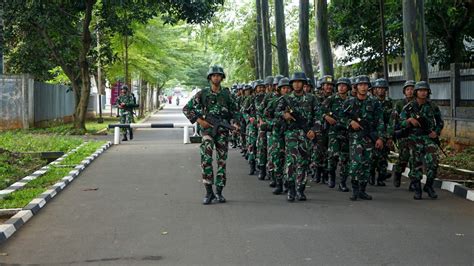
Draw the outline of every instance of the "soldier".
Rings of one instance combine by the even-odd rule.
[[[349,129],[349,145],[350,163],[349,174],[351,178],[352,188],[352,196],[349,198],[354,201],[360,199],[370,200],[373,198],[366,193],[367,182],[370,176],[370,168],[374,146],[377,149],[382,149],[385,135],[384,131],[383,116],[380,106],[376,100],[367,95],[370,79],[365,75],[357,77],[356,81],[357,89],[357,96],[349,99],[344,102],[344,123]]]
[[[121,87],[120,95],[116,100],[115,104],[119,110],[120,122],[122,124],[128,124],[133,123],[133,108],[137,107],[134,97],[130,94],[128,92],[128,86],[125,85]],[[133,132],[132,128],[126,129],[128,128],[122,128],[123,136],[122,142],[123,141],[127,141],[127,131],[129,131],[131,141],[133,138]]]
[[[351,97],[355,97],[357,96],[357,92],[356,77],[351,77],[351,82],[352,86],[350,95]]]
[[[307,82],[304,86],[304,88],[303,88],[305,93],[310,94],[314,94],[314,86],[315,88],[313,80],[310,77],[309,79],[308,77]]]
[[[273,89],[273,76],[267,76],[264,82],[265,87],[265,91],[257,95],[255,99],[255,104],[258,123],[257,124],[258,128],[257,147],[257,163],[259,171],[258,180],[264,180],[266,176],[267,154],[267,139],[268,125],[264,121],[264,114],[263,114],[267,100],[264,100],[268,97],[272,95]]]
[[[249,175],[254,175],[256,171],[256,166],[257,144],[258,132],[257,121],[257,112],[255,104],[258,95],[263,98],[264,94],[265,88],[263,80],[258,80],[253,82],[253,89],[256,94],[249,97],[244,104],[244,114],[246,118],[247,126],[247,146],[248,144],[247,156],[248,162],[249,160],[250,170]]]
[[[393,183],[395,187],[400,187],[402,174],[409,163],[410,152],[409,147],[409,142],[407,136],[403,136],[400,128],[399,117],[402,111],[404,106],[405,106],[414,99],[414,91],[415,81],[409,80],[404,83],[403,89],[403,93],[405,96],[405,98],[397,101],[393,110],[392,119],[393,117],[393,125],[395,132],[394,134],[398,145],[398,151],[399,155],[396,163],[394,166],[394,176]],[[409,168],[412,169],[411,165]]]
[[[388,156],[390,152],[390,149],[393,145],[392,139],[393,133],[392,117],[393,103],[392,99],[387,97],[387,92],[389,88],[388,82],[385,79],[382,78],[375,80],[373,88],[374,97],[378,100],[383,112],[383,117],[385,129],[384,130],[386,134],[385,138],[386,140],[386,144],[383,149],[378,149],[374,150],[374,156],[371,171],[371,176],[368,182],[372,185],[385,186],[384,181],[390,176],[387,172],[388,162]],[[377,180],[375,180],[376,170],[378,173]]]
[[[349,141],[347,128],[343,123],[343,109],[344,101],[349,97],[348,92],[351,87],[350,79],[343,77],[338,79],[336,84],[337,90],[337,94],[329,96],[322,104],[317,115],[317,119],[316,123],[323,127],[325,123],[328,127],[328,170],[331,183],[334,183],[338,162],[340,163],[340,181],[338,187],[340,191],[345,192],[350,191],[347,187],[346,182],[348,176],[349,162]]]
[[[303,90],[303,85],[308,81],[304,72],[295,72],[290,80],[290,84],[293,88],[293,92],[282,97],[278,104],[274,115],[284,120],[285,129],[284,133],[285,137],[285,172],[288,183],[288,188],[287,201],[292,202],[296,199],[300,201],[306,200],[306,196],[304,192],[306,185],[307,172],[309,165],[309,160],[308,139],[313,139],[315,135],[314,131],[310,129],[313,125],[314,116],[316,105],[316,98],[311,94],[306,94]]]
[[[281,133],[281,126],[279,122],[279,119],[275,119],[274,113],[278,100],[281,96],[281,91],[278,85],[279,81],[284,78],[281,74],[274,77],[272,84],[277,84],[275,89],[272,94],[267,94],[264,100],[263,108],[263,121],[267,126],[267,164],[266,169],[268,174],[271,181],[269,185],[271,187],[275,187],[277,182],[276,180],[277,178],[276,168],[282,169],[282,165],[275,165],[278,164],[282,164],[282,162],[277,163],[275,161],[278,157],[275,156],[275,150],[281,147],[280,143],[282,139],[282,134],[277,137],[277,133]]]
[[[239,118],[239,114],[237,107],[230,94],[229,90],[221,87],[221,83],[225,76],[223,68],[219,66],[212,66],[207,73],[207,78],[211,86],[210,88],[206,88],[196,93],[184,107],[183,112],[192,124],[196,122],[202,127],[202,142],[200,146],[202,176],[206,191],[203,204],[210,204],[214,199],[223,204],[226,200],[222,194],[223,189],[226,184],[226,161],[227,157],[229,132],[225,129],[220,128],[214,136],[212,125],[205,118],[211,115],[219,119],[228,121],[232,119],[237,122]],[[216,149],[217,169],[216,179],[214,181],[213,166],[213,149]],[[214,183],[216,187],[216,193],[214,194],[213,187]]]
[[[409,174],[410,179],[413,181],[415,193],[414,198],[416,200],[422,199],[421,181],[423,172],[423,161],[425,164],[426,173],[427,179],[422,191],[426,192],[431,199],[435,199],[438,197],[433,188],[433,182],[437,175],[438,162],[437,153],[439,142],[439,137],[444,125],[439,108],[436,104],[429,100],[429,96],[431,92],[428,82],[424,81],[420,81],[415,84],[414,95],[415,93],[415,99],[407,104],[403,109],[400,116],[402,127],[408,129],[409,136],[410,158],[412,162],[412,167]]]
[[[241,122],[241,128],[242,128],[240,136],[241,138],[241,152],[243,157],[247,159],[247,153],[248,149],[247,140],[247,121],[245,117],[245,115],[242,115],[240,120]],[[247,100],[252,96],[253,90],[251,85],[247,84],[246,83],[243,87],[243,95],[239,102],[239,106],[241,114],[244,114],[244,108]]]
[[[323,123],[319,130],[317,138],[312,143],[312,149],[311,156],[312,160],[311,168],[313,169],[313,173],[315,173],[314,179],[316,183],[322,182],[327,185],[331,188],[335,188],[335,179],[331,179],[328,183],[327,154],[329,137],[328,134],[328,127],[326,121],[321,121],[325,123]],[[320,82],[321,86],[321,91],[318,97],[318,105],[319,105],[332,95],[334,88],[333,77],[329,75],[326,75],[321,78]]]
[[[240,84],[236,84],[235,87],[233,96],[237,106],[237,110],[240,110],[240,102],[243,94],[242,89],[242,85]],[[231,141],[232,145],[231,146],[232,148],[236,148],[241,145],[240,140],[240,132],[234,131],[233,131],[231,135]],[[233,121],[234,123],[239,124],[240,124],[240,121]]]

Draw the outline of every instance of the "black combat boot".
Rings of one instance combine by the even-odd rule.
[[[219,203],[225,203],[226,201],[226,200],[222,194],[223,186],[216,186],[216,195],[215,193],[216,198]]]
[[[321,168],[318,167],[313,174],[313,179],[312,177],[313,182],[318,183],[322,182],[321,181],[322,176],[322,172]]]
[[[213,191],[212,184],[205,184],[206,192],[206,194],[203,200],[203,204],[206,205],[210,204],[216,197]]]
[[[349,192],[349,190],[346,185],[346,183],[347,177],[341,176],[341,180],[338,187],[341,192]]]
[[[289,189],[289,182],[288,181],[284,181],[283,184],[284,191],[282,192],[287,193]]]
[[[296,199],[299,201],[306,201],[306,198],[307,200],[305,193],[304,195],[305,186],[306,188],[305,184],[299,184],[296,192]]]
[[[392,173],[389,173],[387,172],[384,178],[384,181],[390,179],[392,177]]]
[[[322,168],[322,183],[328,185],[328,180],[329,178],[328,173],[326,169]]]
[[[122,141],[128,141],[127,137],[127,133],[125,133],[124,132]]]
[[[359,198],[361,199],[368,200],[372,200],[372,196],[371,196],[366,193],[366,189],[367,183],[363,182],[365,183],[361,183],[360,185]]]
[[[393,183],[394,187],[400,187],[401,183],[401,179],[402,173],[399,173],[395,172],[394,175]]]
[[[281,179],[277,179],[276,181],[276,185],[273,191],[272,192],[273,194],[278,195],[282,194],[283,192],[283,180]]]
[[[419,181],[412,181],[413,187],[415,193],[413,198],[416,200],[420,200],[422,199],[422,195],[421,182]]]
[[[370,176],[368,182],[370,185],[375,185],[375,170],[372,171],[371,169]]]
[[[329,173],[329,182],[328,186],[329,188],[333,188],[335,187],[335,183],[336,175],[335,170],[331,170]]]
[[[268,175],[270,177],[271,183],[270,181],[269,186],[273,188],[276,187],[276,180],[275,173],[273,172],[269,172]]]
[[[438,196],[434,190],[433,188],[433,184],[434,180],[432,179],[427,179],[426,183],[423,188],[423,191],[426,192],[431,199],[437,199],[438,197]]]
[[[293,181],[289,181],[288,186],[288,188],[287,201],[292,202],[295,200],[296,194],[295,182]]]
[[[254,175],[256,171],[256,163],[254,160],[249,162],[250,166],[250,170],[249,175]]]
[[[130,140],[133,140],[133,129],[130,128],[129,131]]]
[[[416,181],[411,181],[409,185],[408,191],[409,190],[411,192],[415,191],[415,186],[414,182]]]
[[[259,172],[258,179],[261,180],[265,180],[266,174],[266,169],[265,165],[261,166],[258,166],[259,170]]]
[[[376,183],[376,186],[386,186],[385,182],[384,181],[386,177],[386,175],[382,175],[379,171]]]
[[[359,195],[359,185],[358,181],[354,180],[351,181],[352,187],[352,197],[351,195],[350,200],[355,201],[358,199]]]

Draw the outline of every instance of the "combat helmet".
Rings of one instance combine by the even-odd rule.
[[[207,79],[210,80],[211,75],[216,74],[220,74],[224,80],[226,78],[223,68],[220,66],[215,65],[210,67],[207,73]]]
[[[325,75],[321,78],[321,82],[320,83],[322,87],[325,84],[329,84],[334,85],[334,80],[332,76],[330,75]]]
[[[380,78],[376,80],[375,81],[373,85],[374,88],[383,88],[388,89],[389,87],[389,85],[386,79],[382,78]]]
[[[253,86],[254,91],[258,86],[265,86],[265,84],[263,80],[259,79],[259,80],[254,81]]]
[[[420,82],[416,82],[414,90],[415,92],[421,89],[428,89],[430,95],[431,93],[431,91],[429,83],[425,81],[418,81]]]
[[[402,89],[403,93],[405,93],[405,89],[410,86],[411,86],[415,87],[416,83],[414,80],[407,80],[404,84],[403,88]]]
[[[346,84],[350,90],[351,87],[351,83],[352,84],[350,79],[346,77],[342,77],[338,79],[336,83],[336,87],[337,86],[340,84]]]
[[[313,90],[315,87],[315,85],[313,79],[309,78],[307,79],[307,83]]]
[[[278,87],[279,81],[283,78],[285,77],[282,75],[276,75],[273,80],[273,85],[277,85]]]
[[[355,84],[357,85],[365,83],[369,85],[370,88],[371,85],[370,78],[366,75],[361,75],[356,77],[356,81]]]
[[[290,80],[290,85],[295,81],[303,81],[304,84],[307,83],[307,78],[304,72],[295,72],[292,76]]]
[[[273,85],[273,81],[274,77],[272,76],[267,76],[265,79],[264,84],[265,86],[269,85]]]

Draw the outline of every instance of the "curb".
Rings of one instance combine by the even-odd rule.
[[[18,190],[23,188],[28,182],[36,179],[45,173],[46,173],[49,168],[50,165],[56,165],[63,161],[68,156],[76,151],[88,142],[85,142],[68,152],[63,155],[54,161],[45,166],[44,166],[38,170],[14,183],[8,187],[2,190],[0,190],[0,199],[4,198],[7,195]]]
[[[435,179],[433,185],[435,188],[439,188],[443,190],[446,190],[454,194],[459,197],[472,201],[474,201],[474,190],[472,190],[458,183],[450,181],[444,181],[439,179]],[[406,168],[402,175],[408,178],[408,174],[410,170],[409,168]],[[391,171],[393,170],[394,164],[392,163],[388,163],[388,165],[387,169]],[[423,175],[423,179],[421,181],[422,183],[426,183],[426,175]]]
[[[36,198],[35,198],[26,206],[20,211],[2,224],[0,224],[0,244],[2,244],[24,225],[29,220],[36,214],[50,201],[79,175],[87,166],[109,148],[113,145],[110,141],[109,141],[98,149],[90,156],[85,159],[64,177]]]

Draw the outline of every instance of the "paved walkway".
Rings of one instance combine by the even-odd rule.
[[[8,256],[0,256],[0,263],[14,264],[69,265],[334,265],[474,265],[474,204],[444,191],[439,191],[440,199],[415,201],[405,188],[396,189],[390,185],[384,188],[369,187],[368,192],[375,197],[373,201],[348,201],[349,194],[332,190],[323,185],[309,184],[307,202],[286,203],[284,195],[274,197],[266,181],[258,181],[256,177],[247,175],[248,166],[237,150],[230,150],[228,167],[229,185],[224,191],[229,203],[203,206],[201,200],[204,192],[200,177],[198,144],[182,145],[182,129],[141,129],[136,132],[136,139],[108,150],[89,167],[67,188],[0,248]],[[150,118],[151,122],[186,122],[177,106],[170,106]],[[98,188],[98,191],[84,191],[88,188]]]

